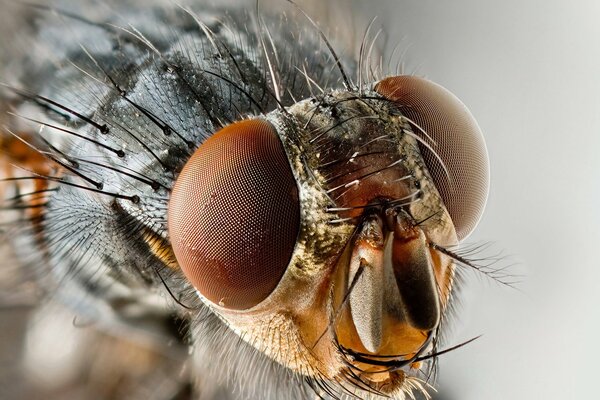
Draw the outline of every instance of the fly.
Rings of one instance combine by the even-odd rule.
[[[208,398],[218,387],[239,398],[405,398],[428,393],[437,357],[453,347],[441,347],[440,339],[452,301],[458,265],[477,267],[455,251],[459,243],[473,231],[483,212],[488,191],[489,171],[486,147],[480,129],[465,105],[446,89],[424,78],[384,73],[366,65],[372,51],[363,43],[358,61],[339,57],[329,39],[303,11],[295,18],[206,5],[150,7],[141,12],[122,6],[98,7],[97,14],[78,11],[75,4],[65,1],[56,6],[26,6],[36,35],[31,48],[22,58],[23,72],[3,87],[3,105],[8,109],[0,142],[4,155],[2,188],[5,229],[24,265],[29,263],[54,300],[62,301],[102,325],[157,333],[190,349],[193,371],[180,380],[194,389],[185,395]],[[175,320],[179,329],[164,330]]]

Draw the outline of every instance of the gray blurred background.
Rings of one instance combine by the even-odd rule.
[[[471,276],[462,291],[464,305],[454,323],[453,342],[458,343],[483,333],[480,340],[442,357],[438,400],[596,398],[595,365],[600,353],[596,345],[599,328],[600,270],[594,249],[600,236],[600,158],[596,157],[600,150],[600,2],[593,0],[566,1],[398,0],[359,1],[340,0],[323,5],[317,12],[310,1],[299,1],[308,11],[343,32],[355,34],[346,40],[356,43],[371,17],[378,16],[376,24],[385,26],[386,56],[398,44],[401,51],[405,50],[405,71],[427,77],[450,89],[472,110],[486,137],[491,163],[491,190],[486,213],[469,242],[492,241],[495,248],[512,255],[506,263],[521,262],[512,272],[523,275],[517,290],[509,289],[481,277]],[[4,367],[10,367],[18,355],[19,342],[7,341],[10,336],[18,338],[24,326],[23,312],[14,308],[0,312],[0,355]]]

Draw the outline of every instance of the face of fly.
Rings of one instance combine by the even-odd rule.
[[[384,80],[365,91],[333,91],[271,113],[261,119],[241,121],[228,126],[203,143],[181,172],[172,194],[169,209],[169,229],[174,252],[181,267],[201,298],[243,339],[280,364],[306,377],[337,383],[345,390],[399,396],[420,385],[416,375],[427,355],[431,355],[452,290],[453,260],[438,249],[457,245],[460,237],[451,212],[456,209],[455,192],[446,188],[470,178],[456,176],[453,160],[447,161],[447,131],[437,126],[435,114],[426,116],[435,122],[420,121],[422,102],[447,119],[467,110],[446,90],[428,81],[411,77],[397,77]],[[458,128],[480,140],[480,133],[473,119],[466,119],[469,125]],[[401,108],[413,101],[412,116]],[[478,219],[480,215],[462,216],[460,221]],[[445,150],[437,153],[433,147],[440,145]],[[431,137],[441,129],[445,134]],[[476,173],[488,173],[483,167]],[[220,217],[210,217],[217,210]]]
[[[58,298],[94,297],[110,325],[115,317],[138,329],[142,318],[123,307],[121,288],[131,294],[131,300],[150,316],[149,333],[174,315],[190,323],[190,343],[199,354],[231,356],[228,363],[205,363],[224,374],[246,370],[260,379],[224,378],[239,388],[267,381],[253,369],[255,359],[285,383],[267,382],[266,393],[276,386],[312,387],[335,397],[402,397],[421,385],[422,362],[435,357],[438,334],[452,294],[454,267],[448,246],[455,246],[473,230],[482,213],[488,186],[487,154],[481,133],[466,107],[448,91],[425,79],[398,75],[367,85],[358,73],[359,88],[349,80],[341,62],[322,33],[305,30],[284,16],[272,33],[234,10],[224,21],[220,11],[200,6],[200,15],[178,6],[176,12],[151,11],[140,14],[126,6],[100,12],[90,20],[78,16],[78,8],[65,12],[41,6],[31,10],[36,27],[32,45],[19,49],[27,68],[13,80],[21,83],[3,89],[1,108],[10,106],[9,130],[0,135],[0,173],[9,179],[0,183],[1,204],[20,225],[16,237],[27,253],[36,247],[35,269],[48,268],[51,274],[40,274],[45,289],[57,286]],[[277,60],[277,43],[285,43],[291,55]],[[156,299],[167,292],[175,304]],[[337,79],[346,89],[329,88]],[[307,83],[295,85],[304,73]]]

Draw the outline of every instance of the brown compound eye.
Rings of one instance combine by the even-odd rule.
[[[463,239],[471,233],[477,224],[484,210],[489,187],[489,161],[484,139],[477,123],[467,108],[457,97],[441,86],[422,78],[411,76],[397,76],[384,79],[376,85],[375,90],[387,99],[392,100],[398,105],[404,115],[416,125],[415,133],[419,133],[420,127],[431,139],[425,137],[422,139],[432,145],[430,149],[420,143],[420,149],[428,169],[454,223],[459,240]],[[444,165],[442,165],[431,149],[435,151]]]
[[[300,210],[298,188],[281,141],[272,125],[262,120],[247,120],[229,125],[210,137],[196,150],[179,175],[171,195],[168,212],[168,228],[174,253],[184,274],[197,290],[210,301],[226,308],[239,310],[251,308],[265,299],[275,289],[286,270],[295,245],[300,223]]]

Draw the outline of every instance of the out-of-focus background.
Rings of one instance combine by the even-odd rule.
[[[593,398],[597,396],[595,371],[600,352],[596,345],[600,324],[600,271],[595,252],[600,234],[600,89],[600,3],[595,0],[580,0],[576,4],[562,0],[531,1],[433,0],[337,0],[316,11],[310,1],[298,1],[319,20],[332,20],[343,34],[352,33],[358,41],[372,16],[379,16],[374,26],[386,28],[382,39],[388,39],[383,55],[389,55],[396,45],[404,55],[404,71],[427,77],[447,87],[467,104],[480,124],[487,141],[491,163],[491,190],[486,213],[469,242],[492,241],[495,248],[511,254],[506,263],[521,262],[513,271],[522,276],[516,290],[503,287],[482,277],[472,276],[462,289],[463,307],[454,322],[453,342],[458,343],[480,334],[482,338],[469,345],[441,357],[438,400]],[[17,362],[26,313],[27,301],[24,297],[22,305],[16,300],[12,309],[0,308],[0,349],[3,369],[8,370]]]
[[[485,135],[491,160],[491,190],[485,216],[469,241],[492,241],[522,264],[515,270],[524,276],[517,290],[508,290],[483,279],[471,279],[463,290],[464,305],[460,320],[455,321],[456,342],[483,333],[479,340],[441,358],[440,400],[598,398],[596,370],[600,351],[597,344],[600,330],[600,265],[597,254],[600,234],[600,77],[600,2],[593,0],[570,2],[563,0],[530,1],[514,0],[493,1],[469,0],[437,1],[382,0],[370,2],[356,0],[351,5],[365,15],[377,15],[391,39],[390,46],[401,40],[410,46],[405,55],[406,70],[425,76],[447,87],[467,104],[478,121]]]

